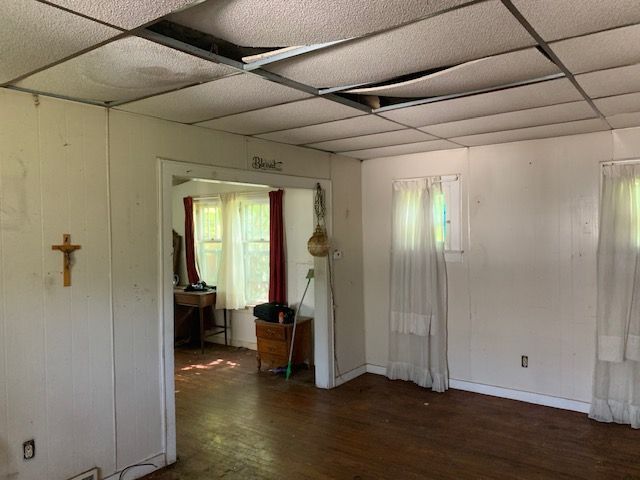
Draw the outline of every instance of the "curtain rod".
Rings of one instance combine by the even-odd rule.
[[[394,179],[392,180],[393,182],[402,181],[425,180],[423,179],[438,177],[443,177],[452,176],[456,178],[437,181],[433,182],[434,183],[440,183],[457,181],[459,178],[459,174],[447,174],[445,175],[430,175],[421,177],[405,178]]]

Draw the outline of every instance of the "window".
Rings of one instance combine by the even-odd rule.
[[[441,177],[441,192],[437,193],[434,199],[434,218],[443,220],[436,225],[436,241],[444,241],[444,249],[447,254],[447,261],[452,260],[456,256],[451,254],[460,254],[462,251],[462,239],[460,225],[460,206],[461,202],[460,191],[460,175],[444,175]]]
[[[219,197],[212,197],[194,200],[194,217],[196,250],[197,260],[200,275],[205,282],[210,285],[216,285],[218,282],[218,276],[222,255],[222,209]]]
[[[245,296],[248,306],[268,301],[270,268],[269,264],[270,256],[269,240],[270,236],[270,211],[268,195],[263,194],[241,196],[240,210],[243,246],[243,261],[245,272]],[[201,277],[207,284],[217,285],[219,281],[219,274],[224,246],[222,238],[223,228],[222,202],[219,197],[194,199],[194,220],[197,261]]]
[[[242,201],[241,213],[244,250],[245,280],[245,296],[248,304],[253,305],[268,301],[269,293],[270,259],[270,209],[268,197],[260,195],[248,197]]]

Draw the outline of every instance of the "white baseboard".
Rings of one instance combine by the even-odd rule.
[[[257,341],[249,341],[234,339],[228,339],[229,346],[246,348],[252,350],[257,351]],[[220,344],[224,345],[224,339],[212,339],[206,340],[212,343]]]
[[[141,478],[144,476],[149,474],[166,466],[165,454],[162,453],[141,461],[137,463],[143,464],[147,463],[156,465],[154,466],[141,466],[128,469],[124,476],[123,475],[122,480],[133,480]],[[107,477],[102,480],[119,480],[122,470],[120,470]]]
[[[588,413],[590,408],[590,404],[586,402],[574,400],[542,394],[494,386],[459,380],[450,379],[449,384],[450,388],[488,395],[531,403],[556,408],[580,412],[583,413]]]
[[[336,376],[335,381],[335,385],[336,387],[348,382],[366,373],[367,373],[366,365],[362,365],[347,372],[341,374],[341,376]]]
[[[588,413],[590,408],[590,403],[586,402],[524,391],[460,380],[449,379],[449,388],[520,401],[551,407],[584,413]],[[366,369],[367,373],[382,375],[386,375],[386,367],[371,364],[367,364]]]
[[[381,366],[372,364],[366,364],[366,369],[367,373],[377,374],[378,375],[386,376],[386,367]]]

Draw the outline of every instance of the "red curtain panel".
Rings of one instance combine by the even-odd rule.
[[[193,197],[185,197],[183,200],[185,212],[185,247],[186,265],[189,283],[195,283],[200,280],[196,264],[195,255],[194,222],[193,209]]]
[[[270,270],[269,293],[269,302],[287,303],[286,274],[285,245],[283,213],[283,190],[279,190],[269,192],[270,206]]]

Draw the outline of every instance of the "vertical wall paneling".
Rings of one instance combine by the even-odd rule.
[[[5,324],[6,373],[8,420],[6,436],[10,449],[9,475],[18,473],[26,478],[47,478],[47,432],[46,349],[42,286],[43,275],[41,174],[40,166],[38,109],[30,95],[19,96],[4,93],[2,97],[2,151],[3,203],[3,227],[1,232],[3,247],[3,292]],[[37,456],[29,462],[22,462],[22,442],[32,438],[37,439]]]
[[[30,95],[2,91],[0,95],[0,176],[0,225],[2,277],[0,304],[4,326],[0,350],[7,349],[0,362],[8,378],[0,380],[0,392],[6,393],[0,403],[0,425],[8,418],[6,428],[0,428],[0,455],[9,448],[9,460],[1,465],[9,476],[17,473],[21,479],[67,478],[98,464],[106,475],[114,472],[114,421],[109,274],[109,252],[105,137],[106,115],[103,109],[43,98],[36,100]],[[51,251],[51,245],[61,243],[63,233],[71,233],[73,242],[83,246],[74,256],[71,287],[62,287],[62,253]],[[21,443],[32,438],[36,440],[36,457],[28,462],[22,459]]]

